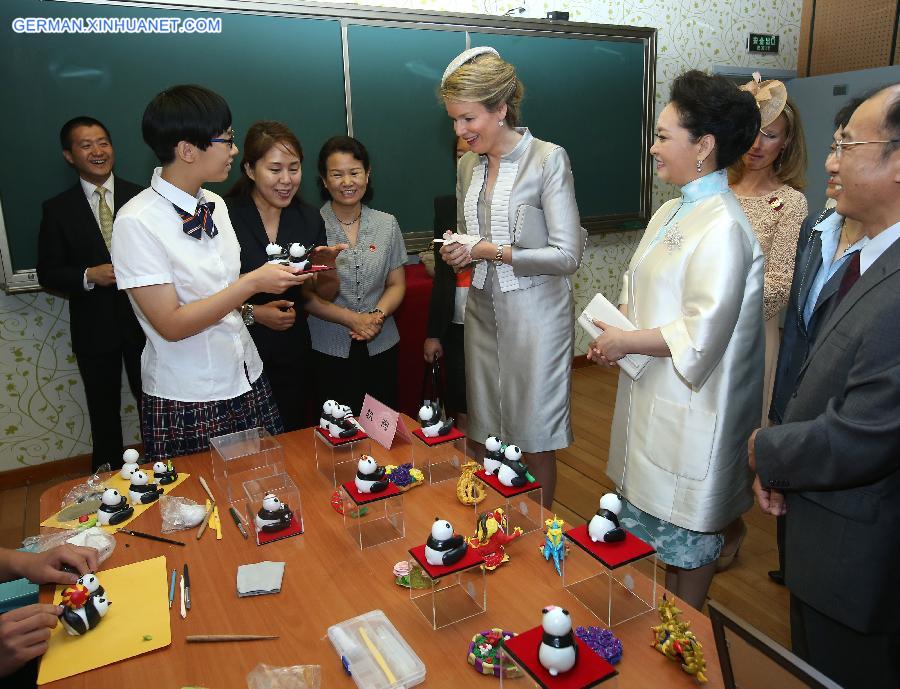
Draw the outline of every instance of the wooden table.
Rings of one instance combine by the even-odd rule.
[[[494,626],[521,632],[540,623],[540,609],[549,603],[567,606],[576,624],[599,624],[572,595],[563,590],[560,578],[538,552],[544,537],[537,531],[507,546],[511,561],[487,576],[487,613],[435,631],[409,600],[409,592],[393,583],[393,563],[408,558],[407,549],[425,541],[435,516],[447,517],[462,534],[474,533],[474,510],[456,501],[454,480],[415,488],[404,495],[406,538],[361,551],[344,531],[343,518],[329,506],[333,488],[316,468],[311,428],[279,436],[291,476],[300,488],[306,533],[258,548],[252,537],[244,541],[225,509],[220,508],[224,540],[218,541],[210,530],[197,542],[194,530],[174,535],[189,546],[178,547],[117,534],[117,550],[103,566],[110,568],[165,554],[169,571],[190,564],[192,607],[185,621],[178,615],[178,596],[172,611],[172,646],[48,685],[72,688],[205,686],[213,689],[246,688],[246,676],[259,662],[277,666],[321,664],[324,689],[352,689],[356,684],[345,674],[325,632],[329,626],[374,609],[382,609],[426,665],[425,687],[497,687],[497,679],[478,674],[465,660],[467,645],[474,634]],[[651,647],[649,626],[658,622],[655,614],[649,614],[613,629],[625,646],[617,683],[620,688],[696,687],[696,682]],[[287,565],[280,594],[238,599],[236,593],[236,567],[264,560],[286,561]],[[203,503],[205,496],[196,476],[204,475],[222,504],[226,497],[213,481],[209,454],[178,458],[176,468],[193,476],[173,492]],[[709,619],[685,604],[680,604],[705,650],[710,688],[723,687]],[[256,633],[281,635],[279,640],[221,644],[186,644],[186,634]],[[62,497],[75,481],[50,487],[41,497],[42,519],[58,509]],[[160,534],[161,520],[158,508],[152,508],[131,524],[135,530]],[[377,446],[372,449],[379,462],[403,463],[410,453],[409,445],[399,444],[390,453]],[[53,587],[42,587],[41,601],[49,602]]]

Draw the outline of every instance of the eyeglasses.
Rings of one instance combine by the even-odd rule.
[[[842,139],[830,145],[830,152],[838,159],[840,159],[842,154],[842,149],[849,149],[855,146],[870,144],[895,144],[900,143],[900,139],[865,141],[845,141]]]
[[[228,138],[211,138],[210,141],[212,143],[223,143],[227,144],[229,148],[234,147],[236,138],[236,133],[233,129],[230,133],[231,136]]]

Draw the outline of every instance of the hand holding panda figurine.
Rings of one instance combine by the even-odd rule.
[[[166,462],[158,461],[153,464],[154,479],[161,485],[167,485],[175,482],[178,478],[178,474],[174,467],[170,459]]]
[[[607,493],[602,496],[597,511],[588,524],[588,535],[594,543],[600,541],[608,543],[619,542],[625,539],[625,533],[619,524],[618,515],[622,508],[622,501],[615,493]]]
[[[486,475],[493,475],[499,470],[503,456],[503,448],[501,440],[497,436],[491,435],[485,441],[485,446],[486,452],[483,463]]]
[[[309,268],[310,263],[309,259],[310,253],[305,247],[304,245],[297,243],[292,243],[289,248],[290,262],[291,267],[301,270],[305,270]]]
[[[497,475],[499,482],[505,486],[518,488],[527,484],[531,478],[528,473],[528,467],[521,461],[522,451],[518,446],[512,445],[508,445],[505,449],[503,455],[500,460],[500,466]]]
[[[542,611],[542,620],[543,634],[538,653],[539,662],[554,677],[561,673],[565,673],[573,668],[577,661],[577,646],[572,629],[572,622],[568,610],[557,606],[547,606]]]
[[[425,545],[425,555],[427,563],[433,566],[450,566],[462,559],[468,547],[462,535],[455,535],[451,524],[447,521],[436,517]]]
[[[454,423],[454,418],[449,418],[443,421],[440,406],[436,401],[430,401],[422,406],[419,411],[418,415],[421,425],[423,434],[427,437],[437,437],[447,435],[453,427]]]
[[[148,504],[158,500],[163,491],[158,487],[156,483],[150,482],[146,472],[139,470],[132,475],[129,490],[129,496],[133,503]]]
[[[358,462],[358,470],[354,480],[355,486],[360,493],[378,493],[387,489],[391,482],[387,479],[385,469],[377,464],[374,458],[368,455],[362,455]]]
[[[133,473],[139,469],[139,454],[134,448],[129,448],[123,452],[123,465],[119,473],[120,477],[126,480],[130,480]]]
[[[98,625],[111,603],[105,596],[105,592],[95,574],[86,574],[78,579],[76,583],[63,590],[61,602],[63,610],[58,617],[69,635],[75,636],[84,634]]]
[[[105,490],[101,498],[101,504],[97,513],[97,521],[99,525],[103,526],[120,524],[130,518],[134,512],[134,508],[129,505],[127,498],[119,493],[119,491],[110,488]]]
[[[272,533],[280,531],[290,526],[293,518],[293,514],[288,505],[284,504],[274,493],[267,493],[264,497],[262,506],[254,518],[256,530],[268,533]]]

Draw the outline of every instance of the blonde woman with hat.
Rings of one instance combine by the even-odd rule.
[[[787,303],[793,275],[799,231],[808,213],[807,201],[802,192],[807,159],[804,134],[799,114],[782,82],[775,80],[762,81],[759,73],[754,73],[754,79],[741,88],[753,94],[760,111],[761,127],[753,145],[729,170],[729,182],[761,245],[765,259],[763,314],[765,329],[765,357],[761,425],[767,425],[774,384],[780,341],[779,325],[781,312]],[[726,569],[736,557],[746,532],[746,526],[739,517],[726,531],[726,542],[719,560],[719,571]]]
[[[479,440],[494,434],[522,448],[525,462],[543,486],[544,505],[551,505],[556,481],[555,450],[568,446],[573,440],[570,418],[571,371],[574,331],[574,306],[570,277],[580,265],[587,233],[581,228],[570,163],[564,148],[535,138],[527,128],[517,127],[523,88],[513,68],[493,48],[479,47],[465,51],[452,61],[442,77],[440,93],[457,133],[472,149],[459,160],[457,171],[457,230],[471,240],[444,244],[441,257],[456,270],[475,262],[465,313],[465,356],[469,437]]]

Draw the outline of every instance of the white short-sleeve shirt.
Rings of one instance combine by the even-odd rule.
[[[126,289],[172,283],[182,305],[215,295],[239,278],[240,250],[223,198],[202,188],[196,198],[162,179],[161,168],[155,168],[150,187],[142,191],[121,208],[115,218],[112,252],[118,288]],[[203,331],[180,341],[167,341],[154,328],[129,294],[136,316],[147,336],[141,367],[143,392],[157,397],[187,402],[203,402],[232,399],[249,391],[262,372],[262,361],[238,311],[234,311]],[[212,238],[202,232],[200,241],[183,232],[183,221],[174,206],[193,214],[199,202],[214,202],[213,219],[219,234]]]

